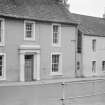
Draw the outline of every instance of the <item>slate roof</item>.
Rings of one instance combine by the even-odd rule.
[[[32,19],[42,21],[60,22],[67,23],[71,23],[75,24],[75,23],[77,24],[70,13],[69,12],[64,6],[63,4],[55,2],[57,0],[0,0],[0,16],[4,16],[11,17],[19,18]]]
[[[105,36],[105,19],[103,18],[89,16],[77,14],[72,13],[73,17],[80,23],[79,25],[79,29],[83,31],[81,32],[84,32],[84,34],[93,35]]]

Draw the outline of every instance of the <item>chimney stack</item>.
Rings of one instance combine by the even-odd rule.
[[[63,4],[68,10],[69,8],[68,0],[56,0],[56,2]]]
[[[63,3],[64,0],[54,0],[59,3]]]

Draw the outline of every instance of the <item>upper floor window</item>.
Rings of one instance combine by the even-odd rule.
[[[105,61],[102,61],[102,71],[105,71]]]
[[[5,62],[5,54],[0,54],[0,79],[4,79],[5,77],[5,67],[6,69]]]
[[[0,46],[4,45],[4,31],[5,33],[4,26],[4,19],[0,19]]]
[[[78,35],[77,44],[77,52],[80,53],[82,52],[82,33],[79,29],[78,31]]]
[[[93,39],[92,42],[92,49],[94,53],[96,50],[96,39]]]
[[[62,63],[61,54],[55,53],[53,54],[52,55],[52,60],[51,65],[52,69],[51,67],[52,70],[51,73],[57,75],[57,74],[61,74],[62,65],[61,61]]]
[[[61,42],[61,25],[57,24],[53,24],[52,27],[53,25],[53,39],[52,37],[53,41],[52,39],[53,46],[60,46]]]
[[[96,71],[96,61],[92,61],[92,72],[95,73]]]
[[[23,34],[25,34],[24,37],[25,40],[35,40],[35,22],[30,21],[26,21],[24,22],[24,26],[25,30],[24,28],[25,33]]]

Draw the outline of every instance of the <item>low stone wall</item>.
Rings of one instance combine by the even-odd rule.
[[[34,83],[36,82],[28,83],[4,83],[0,84],[0,105],[105,105],[105,79],[79,79],[74,80],[67,80],[69,81],[64,80],[55,82],[51,82],[47,83],[48,82]]]

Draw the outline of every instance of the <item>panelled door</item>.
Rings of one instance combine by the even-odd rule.
[[[32,81],[33,80],[33,76],[34,66],[34,55],[25,55],[25,81]]]

